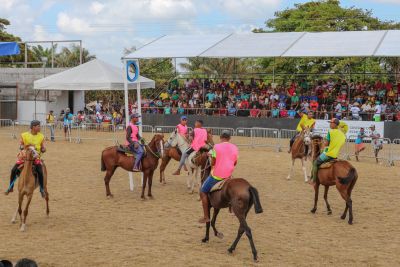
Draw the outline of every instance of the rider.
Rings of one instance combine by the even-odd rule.
[[[329,121],[330,123],[330,129],[327,134],[326,141],[328,146],[313,163],[312,174],[312,181],[315,182],[316,180],[319,166],[325,162],[329,161],[337,158],[343,145],[344,145],[346,141],[346,137],[344,133],[338,128],[340,122],[337,118],[333,118]]]
[[[291,151],[291,149],[293,144],[295,140],[306,127],[308,127],[310,130],[311,131],[314,129],[316,120],[313,117],[314,115],[312,111],[310,110],[308,110],[307,114],[306,114],[301,111],[299,111],[299,116],[300,114],[301,119],[296,128],[297,134],[291,138],[293,139],[290,140],[290,148],[288,152],[289,154]]]
[[[143,140],[139,134],[138,121],[141,116],[139,114],[135,113],[130,116],[130,122],[128,128],[127,126],[126,135],[126,144],[135,155],[135,163],[134,161],[133,171],[140,172],[140,162],[144,154],[144,150],[141,144],[140,145],[140,141],[144,141]]]
[[[182,116],[180,119],[180,125],[179,123],[176,127],[177,131],[177,133],[186,138],[187,138],[188,132],[187,122],[187,118],[186,116]]]
[[[20,145],[20,151],[24,150],[28,146],[33,146],[38,154],[38,158],[35,159],[34,163],[34,167],[38,177],[40,188],[40,192],[43,198],[45,197],[43,182],[43,172],[42,163],[40,159],[41,154],[46,151],[44,144],[44,135],[40,131],[40,121],[34,120],[30,124],[30,131],[25,132],[21,134]],[[20,174],[23,163],[23,159],[20,158],[14,166],[11,171],[10,180],[10,185],[8,189],[5,193],[7,195],[11,192],[13,192],[13,187],[16,180]]]
[[[200,198],[201,198],[203,207],[204,217],[199,220],[200,223],[206,223],[210,221],[209,209],[209,205],[208,194],[214,185],[219,182],[223,180],[230,179],[235,167],[237,163],[238,155],[238,148],[233,144],[229,142],[231,137],[229,131],[223,131],[220,137],[221,143],[215,145],[211,153],[212,160],[211,165],[213,168],[211,174],[204,182],[201,188]]]
[[[195,124],[195,128],[191,134],[192,142],[190,147],[182,154],[179,165],[178,169],[172,174],[175,175],[180,175],[180,171],[184,164],[186,159],[191,153],[195,151],[197,152],[198,151],[206,144],[207,140],[207,134],[208,136],[207,130],[203,128],[203,121],[201,120],[196,120]]]

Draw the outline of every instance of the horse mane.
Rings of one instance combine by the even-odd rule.
[[[202,153],[206,152],[206,153],[210,151],[211,150],[203,147],[199,149],[199,152]]]

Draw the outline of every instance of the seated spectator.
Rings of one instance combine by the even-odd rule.
[[[271,117],[274,118],[278,118],[279,116],[279,112],[281,111],[277,108],[273,108],[271,111]]]
[[[289,118],[294,119],[297,113],[293,105],[288,111],[287,113],[288,117]]]
[[[228,115],[231,116],[236,116],[236,113],[237,109],[233,106],[229,108],[228,109]]]
[[[317,101],[313,100],[310,102],[310,109],[315,112],[318,110],[319,105]]]
[[[280,109],[279,114],[280,117],[283,118],[284,118],[288,117],[288,111],[285,109]]]
[[[256,105],[253,105],[253,107],[250,111],[250,117],[256,118],[260,116],[260,109],[258,109]]]
[[[166,115],[170,115],[171,113],[171,108],[168,104],[164,109],[164,114]]]

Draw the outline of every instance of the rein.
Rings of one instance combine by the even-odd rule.
[[[161,157],[160,152],[156,151],[158,152],[154,152],[149,145],[150,143],[146,144],[145,145],[145,146],[149,151],[152,155],[158,159],[162,158]]]

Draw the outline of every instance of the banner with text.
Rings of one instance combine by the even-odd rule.
[[[384,137],[384,122],[361,121],[347,121],[343,121],[348,125],[349,129],[347,133],[347,138],[357,136],[360,130],[360,128],[364,128],[365,132],[367,136],[371,134],[370,126],[375,124],[375,128],[382,138]],[[314,132],[324,135],[326,135],[329,129],[329,122],[325,120],[316,120],[315,130]]]

